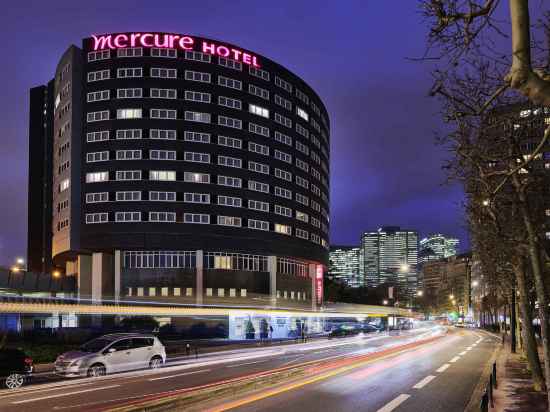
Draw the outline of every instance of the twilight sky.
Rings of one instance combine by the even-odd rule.
[[[166,31],[216,38],[253,50],[282,64],[304,79],[317,91],[327,106],[331,121],[331,244],[358,244],[361,231],[385,225],[398,225],[419,231],[422,236],[435,231],[456,236],[467,242],[464,218],[460,203],[464,194],[458,185],[446,185],[441,165],[446,155],[444,149],[435,145],[433,131],[439,127],[438,105],[426,95],[431,82],[427,65],[410,62],[405,58],[419,56],[423,51],[426,29],[417,10],[418,2],[413,0],[301,1],[163,1],[151,2],[125,1],[27,1],[21,0],[4,7],[0,20],[2,43],[0,118],[2,141],[0,151],[0,264],[9,264],[18,255],[26,255],[28,145],[28,89],[48,81],[52,76],[59,57],[71,42],[80,46],[82,38],[94,33],[133,31]]]

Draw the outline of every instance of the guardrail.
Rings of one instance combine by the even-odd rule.
[[[489,379],[485,390],[480,403],[480,412],[488,412],[490,406],[491,409],[494,408],[494,396],[493,389],[497,389],[498,386],[497,381],[497,375],[496,360],[492,366],[492,371],[489,377]]]

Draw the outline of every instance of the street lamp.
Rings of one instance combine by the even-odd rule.
[[[12,266],[11,268],[11,272],[16,273],[18,273],[21,269],[17,266]]]
[[[383,300],[383,305],[387,305],[388,304],[388,300]]]
[[[449,299],[453,300],[454,298],[454,294],[450,294],[449,297]]]
[[[19,257],[19,258],[16,259],[16,263],[19,265],[23,265],[25,263],[24,259]]]
[[[56,270],[56,272],[55,270],[52,274],[52,276],[55,278],[59,278],[61,274],[60,273],[60,272]]]
[[[484,199],[482,202],[482,205],[486,207],[489,206],[490,202],[488,199]]]
[[[420,290],[418,291],[417,292],[417,296],[422,297],[423,296],[423,292],[424,291]]]
[[[408,272],[409,270],[409,265],[405,263],[400,266],[401,273],[402,272]]]
[[[479,284],[480,283],[476,280],[472,282],[472,287],[477,287]]]

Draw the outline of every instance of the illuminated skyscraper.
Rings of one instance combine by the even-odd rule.
[[[329,277],[335,280],[343,283],[350,287],[359,287],[364,286],[364,277],[360,268],[360,254],[361,248],[350,246],[331,246],[329,254]]]
[[[459,240],[455,238],[447,237],[441,234],[433,234],[420,240],[420,250],[419,259],[420,263],[431,260],[436,260],[456,255],[458,250]]]

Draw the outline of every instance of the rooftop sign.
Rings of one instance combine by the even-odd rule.
[[[202,40],[198,41],[193,37],[185,35],[156,33],[122,33],[120,34],[92,35],[94,51],[105,49],[118,49],[136,47],[182,49],[180,50],[199,51],[208,54],[231,59],[255,67],[259,67],[257,56],[242,50],[216,43],[212,41]]]

